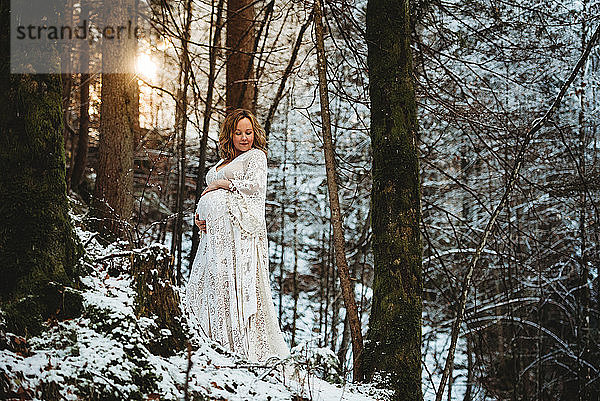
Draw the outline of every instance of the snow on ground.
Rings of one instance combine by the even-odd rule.
[[[89,399],[118,400],[141,399],[180,400],[184,397],[188,356],[185,350],[169,357],[153,355],[146,346],[151,338],[155,323],[154,319],[135,316],[131,275],[122,273],[115,277],[107,272],[117,264],[121,264],[121,270],[126,271],[129,258],[112,258],[103,263],[97,259],[120,251],[120,244],[112,244],[105,248],[99,245],[92,233],[76,229],[87,250],[87,262],[92,268],[91,274],[82,278],[83,285],[84,311],[81,317],[53,323],[39,336],[27,339],[28,352],[17,353],[8,349],[0,350],[0,374],[7,378],[11,392],[28,395],[27,399],[64,399],[68,400]],[[188,391],[197,399],[224,400],[292,400],[296,395],[308,400],[339,401],[363,401],[384,399],[385,392],[370,385],[334,385],[317,377],[316,373],[307,374],[305,367],[312,372],[318,372],[313,361],[323,354],[323,349],[310,349],[307,344],[294,348],[293,354],[301,366],[300,383],[283,376],[270,365],[249,364],[240,357],[227,351],[218,345],[190,333],[192,347]]]

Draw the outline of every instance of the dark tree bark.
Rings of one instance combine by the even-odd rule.
[[[70,154],[67,160],[67,175],[66,179],[67,185],[67,194],[70,189],[71,177],[73,166],[75,148],[74,137],[74,132],[70,126],[69,109],[73,84],[72,65],[71,55],[62,59],[61,59],[63,73],[61,74],[62,86],[62,100],[63,122],[63,132],[65,148],[66,153],[68,143],[70,143]],[[65,15],[64,19],[66,26],[73,26],[73,0],[69,0],[65,2],[64,7]]]
[[[336,178],[334,152],[332,140],[329,102],[327,84],[327,71],[324,46],[323,9],[320,0],[314,0],[314,16],[318,64],[319,87],[323,138],[323,148],[325,159],[328,190],[330,201],[330,216],[333,229],[335,260],[338,270],[342,292],[352,334],[353,366],[353,376],[356,381],[360,375],[360,356],[362,352],[363,343],[360,323],[354,295],[350,281],[349,270],[345,254],[345,243],[338,189]],[[334,326],[331,327],[335,331]]]
[[[292,289],[293,305],[292,328],[291,347],[296,346],[296,335],[298,315],[298,301],[299,297],[298,280],[298,222],[297,224],[299,211],[298,203],[297,176],[298,176],[297,169],[297,163],[294,163],[293,168],[293,176],[294,198],[293,205],[294,209],[292,246],[294,258],[292,276]],[[297,142],[293,141],[293,156],[292,160],[297,160]],[[287,140],[287,128],[285,136]],[[282,251],[283,249],[283,242],[282,244]],[[283,259],[283,252],[282,254],[282,261]],[[280,288],[280,294],[282,289]]]
[[[254,20],[255,16],[254,3],[250,0],[227,0],[227,17],[226,40],[227,53],[226,84],[226,106],[229,111],[238,108],[245,108],[254,112],[255,107],[253,103],[255,90],[254,71],[252,67],[255,36]]]
[[[185,7],[185,23],[183,31],[183,35],[180,39],[182,47],[181,67],[179,75],[180,79],[180,86],[177,93],[177,101],[175,121],[175,128],[177,141],[178,161],[178,180],[175,205],[176,217],[172,239],[171,253],[176,256],[177,282],[181,284],[182,278],[181,268],[182,260],[183,213],[184,200],[186,197],[186,190],[185,186],[186,178],[186,151],[187,115],[188,102],[187,95],[188,91],[191,65],[189,51],[189,41],[191,37],[192,5],[192,0],[186,0]]]
[[[285,222],[285,214],[286,212],[285,207],[286,203],[282,198],[281,203],[281,215],[280,242],[281,252],[279,264],[278,286],[279,290],[278,297],[278,316],[282,326],[283,326],[283,294],[284,290],[283,286],[285,270]],[[287,187],[286,183],[287,171],[287,156],[288,134],[287,128],[284,132],[283,157],[283,163],[282,186],[281,193],[285,195]]]
[[[89,126],[90,122],[89,107],[90,95],[89,97],[90,79],[91,75],[86,72],[80,75],[80,117],[78,145],[74,164],[72,168],[71,183],[71,188],[77,191],[83,177],[87,163],[88,150],[89,144]],[[86,46],[81,46],[79,59],[80,67],[80,71],[88,71],[90,60],[89,48]],[[81,6],[81,15],[85,18],[89,18],[89,6],[87,1],[82,1]]]
[[[132,90],[131,82],[133,78],[134,66],[134,49],[132,40],[112,43],[106,40],[103,44],[102,62],[103,66],[101,97],[100,128],[97,174],[92,210],[93,215],[98,218],[97,229],[107,235],[127,238],[130,232],[129,222],[133,207],[133,153],[135,125],[135,95]],[[121,0],[104,9],[106,22],[120,21],[125,13],[131,15],[133,8],[133,0]]]
[[[222,16],[224,5],[224,0],[219,0],[215,11],[214,0],[213,1],[213,8],[211,18],[215,17],[214,24],[214,31],[212,35],[212,45],[209,50],[209,70],[205,110],[204,114],[202,136],[200,142],[200,151],[198,173],[196,178],[195,199],[195,204],[199,203],[204,186],[206,171],[206,154],[208,135],[210,124],[210,120],[212,113],[212,108],[214,88],[216,77],[216,61],[218,48],[221,38],[221,32],[223,27]],[[195,257],[200,240],[198,227],[194,223],[193,227],[192,242],[191,251],[189,257],[190,271],[191,273],[191,266]]]
[[[9,29],[10,25],[9,0],[0,0],[0,92],[0,108],[0,221],[0,272],[2,279],[0,285],[0,303],[4,311],[8,331],[23,335],[37,334],[42,328],[42,323],[50,317],[72,317],[81,310],[81,297],[71,290],[65,290],[63,286],[77,286],[78,277],[77,262],[82,252],[81,245],[74,236],[68,213],[62,111],[62,84],[59,74],[10,74]]]
[[[371,139],[373,155],[371,221],[372,225],[374,265],[373,300],[363,359],[364,377],[370,380],[378,371],[395,393],[394,400],[422,400],[421,378],[422,248],[419,226],[420,216],[420,188],[417,140],[416,103],[412,79],[412,66],[410,46],[410,18],[408,1],[369,0],[367,7],[367,34],[371,111]]]
[[[90,74],[84,73],[86,74],[81,74],[80,95],[80,120],[77,151],[74,165],[72,169],[71,182],[71,188],[77,192],[78,187],[82,180],[87,164],[87,160],[89,145],[89,126],[90,122],[89,109],[89,98]],[[89,62],[89,53],[87,57],[82,56],[80,60],[84,61],[86,57]]]
[[[263,41],[263,46],[259,51],[259,45],[260,39],[264,34],[264,38],[268,37],[270,27],[273,15],[273,10],[275,1],[271,0],[263,9],[259,11],[259,17],[264,9],[265,14],[259,18],[260,24],[257,31],[253,28],[255,32],[254,37],[254,42],[251,54],[250,62],[248,64],[244,76],[248,77],[252,77],[250,83],[242,87],[242,91],[240,94],[240,99],[244,99],[246,95],[245,91],[249,88],[253,88],[251,104],[252,110],[256,110],[257,101],[259,94],[259,88],[257,84],[259,79],[261,55],[263,54],[266,41]],[[257,59],[256,64],[254,67],[255,58]]]

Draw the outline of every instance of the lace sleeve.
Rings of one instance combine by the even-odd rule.
[[[235,192],[254,198],[264,197],[266,192],[267,176],[267,161],[264,151],[257,149],[253,149],[246,159],[243,164],[243,169],[234,170],[231,175],[226,177],[232,182],[236,189]]]
[[[267,177],[267,159],[265,153],[259,149],[252,149],[238,169],[234,169],[227,172],[226,178],[230,180],[235,188],[227,197],[228,208],[232,219],[238,223],[241,229],[249,235],[255,235],[262,229],[266,229],[265,218],[265,209]]]

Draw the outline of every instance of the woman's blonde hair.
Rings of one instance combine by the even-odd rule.
[[[267,155],[267,146],[266,135],[264,130],[253,113],[249,110],[240,108],[233,111],[227,115],[221,126],[219,137],[219,156],[227,160],[232,160],[235,156],[235,150],[233,142],[233,136],[238,123],[242,119],[247,118],[250,120],[254,134],[254,138],[252,147],[263,150]]]

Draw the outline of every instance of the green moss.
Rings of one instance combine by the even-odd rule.
[[[48,283],[43,289],[40,294],[27,296],[4,305],[5,319],[6,329],[11,332],[28,336],[38,334],[44,329],[43,322],[49,318],[58,319],[67,319],[76,317],[81,315],[82,309],[82,304],[83,300],[81,294],[77,291],[68,287],[64,287],[56,283]]]
[[[142,254],[134,255],[132,266],[132,274],[134,278],[136,296],[135,301],[136,316],[157,317],[157,325],[154,329],[153,339],[147,347],[156,355],[169,356],[184,348],[186,340],[185,332],[182,320],[179,297],[174,285],[175,281],[174,272],[172,268],[170,255],[165,248],[158,246],[150,246]],[[168,329],[169,335],[162,334],[162,329]]]
[[[107,369],[100,372],[93,370],[84,369],[78,372],[77,378],[73,383],[77,388],[78,395],[81,399],[90,400],[144,400],[148,398],[143,395],[158,392],[158,383],[163,379],[148,367],[152,366],[146,358],[130,357],[128,359],[136,365],[129,372],[131,379],[126,381],[121,377],[116,375]],[[99,385],[94,379],[99,375],[105,379],[106,385]],[[121,361],[115,360],[108,366],[120,366]],[[117,386],[122,386],[129,389],[126,393],[119,390]]]
[[[90,327],[97,331],[109,334],[113,333],[114,329],[123,323],[122,321],[113,318],[111,309],[99,308],[93,305],[87,305],[84,315],[86,317],[90,320]]]
[[[6,329],[9,332],[15,333],[26,336],[36,335],[42,331],[43,313],[41,304],[36,296],[31,295],[14,301],[9,304],[4,305],[4,313]]]
[[[0,179],[0,217],[3,222],[0,232],[0,266],[3,276],[0,286],[0,304],[9,311],[7,324],[20,334],[39,332],[42,321],[52,316],[57,309],[64,310],[62,299],[59,303],[53,291],[48,289],[48,283],[54,282],[60,285],[77,287],[78,266],[77,262],[84,249],[74,236],[68,212],[68,203],[66,193],[64,148],[62,132],[61,88],[59,76],[51,75],[12,75],[3,70],[6,75],[0,79],[0,106],[3,111],[0,115]],[[71,316],[78,308],[70,299],[68,309]],[[26,317],[28,307],[32,312],[30,316]],[[27,308],[21,307],[26,298]]]

